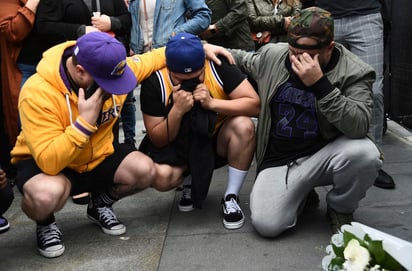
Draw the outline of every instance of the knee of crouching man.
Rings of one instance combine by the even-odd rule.
[[[258,218],[252,213],[251,218],[251,222],[257,232],[263,237],[269,238],[273,238],[278,236],[282,233],[288,229],[293,227],[296,223],[296,221],[285,221],[287,220],[281,218],[277,219],[268,219],[268,217],[264,217]]]

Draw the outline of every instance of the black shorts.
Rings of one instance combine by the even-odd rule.
[[[113,186],[115,173],[120,164],[128,154],[137,150],[132,144],[114,144],[115,149],[114,153],[101,162],[96,168],[89,172],[79,173],[72,169],[68,168],[63,169],[61,173],[69,179],[72,185],[71,191],[70,195],[74,195],[86,192],[104,191]],[[26,182],[36,175],[42,173],[41,169],[37,165],[34,159],[20,160],[16,165],[17,171],[15,182],[21,193],[23,193],[23,187]]]
[[[184,148],[178,145],[172,144],[162,148],[158,148],[151,143],[147,135],[143,139],[139,147],[139,150],[147,155],[155,162],[159,164],[167,164],[173,166],[182,166],[187,165],[187,154],[188,150],[183,150]],[[213,167],[216,169],[224,166],[228,164],[227,158],[221,157],[216,153],[217,145],[217,132],[213,137],[213,145],[215,166]]]

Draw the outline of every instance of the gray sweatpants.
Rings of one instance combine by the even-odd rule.
[[[314,154],[300,158],[288,169],[287,165],[264,169],[258,174],[250,196],[251,221],[258,233],[267,237],[274,237],[295,225],[300,208],[310,190],[317,186],[333,185],[331,189],[327,194],[326,202],[332,209],[342,213],[352,213],[357,209],[359,201],[366,195],[366,191],[374,182],[382,165],[379,151],[373,142],[369,138],[357,139],[350,139],[342,135]]]

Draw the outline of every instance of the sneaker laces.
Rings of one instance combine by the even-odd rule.
[[[191,197],[191,187],[189,186],[184,186],[182,192],[182,199],[189,199],[190,201]]]
[[[47,246],[48,244],[59,243],[61,242],[61,232],[57,226],[55,222],[53,222],[53,223],[46,226],[38,226],[37,230],[38,236],[41,242],[44,246]]]
[[[237,202],[234,198],[232,198],[228,201],[225,201],[225,209],[228,214],[231,213],[236,213],[241,212],[241,210]]]
[[[105,206],[103,207],[97,207],[97,209],[99,216],[99,220],[100,220],[104,221],[108,226],[113,225],[120,224],[120,223],[113,211],[113,209],[109,207]]]

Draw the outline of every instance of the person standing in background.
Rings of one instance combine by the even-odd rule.
[[[247,20],[249,12],[248,11],[248,5],[246,0],[206,0],[206,3],[212,11],[212,19],[211,23],[205,31],[201,33],[201,38],[208,41],[210,43],[233,49],[242,49],[246,51],[255,51],[255,45],[252,39],[252,34]]]
[[[384,128],[384,104],[383,83],[384,73],[383,69],[384,65],[384,36],[383,29],[384,27],[381,12],[381,0],[356,0],[352,1],[340,0],[333,1],[323,0],[317,0],[317,5],[322,8],[331,12],[334,19],[335,33],[335,41],[339,42],[364,61],[373,67],[376,73],[376,79],[373,85],[373,109],[369,132],[374,138],[377,144],[381,146]],[[392,189],[396,187],[392,177],[382,169],[381,169],[374,185],[381,188],[388,189]]]
[[[179,0],[175,1],[165,0],[132,0],[129,4],[129,10],[132,18],[131,39],[131,48],[134,53],[138,54],[146,52],[156,48],[166,46],[169,39],[177,33],[184,32],[197,35],[203,31],[209,26],[211,19],[211,11],[206,4],[204,0]]]
[[[18,68],[16,63],[24,41],[32,30],[34,26],[37,8],[40,0],[3,0],[0,12],[0,38],[1,60],[1,73],[2,117],[4,124],[4,130],[9,143],[1,142],[5,145],[1,151],[8,152],[3,156],[8,157],[11,149],[15,142],[19,132],[18,115],[18,111],[17,107],[20,88],[20,84],[22,80],[22,73]]]
[[[300,0],[300,1],[302,5],[302,9],[309,8],[307,7],[315,6],[316,4],[316,0]]]
[[[89,32],[98,31],[106,32],[116,37],[124,46],[128,55],[130,29],[131,25],[131,17],[123,0],[113,0],[109,1],[95,0],[61,0],[63,1],[43,0],[39,6],[37,17],[37,27],[40,35],[49,39],[50,47],[68,40],[75,40],[79,37]]]
[[[35,67],[42,57],[43,52],[53,46],[62,42],[70,40],[75,40],[86,33],[94,31],[108,31],[116,36],[117,39],[129,50],[129,36],[131,22],[124,2],[119,0],[105,1],[101,5],[99,0],[88,0],[84,1],[78,0],[68,0],[58,1],[44,0],[39,6],[36,18],[36,26],[25,42],[18,59],[18,65],[23,71],[23,84],[31,74],[35,74]],[[94,16],[94,11],[96,15],[100,14],[101,16]]]
[[[248,21],[253,34],[256,50],[260,48],[263,45],[269,42],[275,43],[280,41],[285,42],[286,40],[286,30],[291,16],[295,13],[297,9],[301,8],[301,4],[299,0],[248,0],[248,6],[249,10]]]

